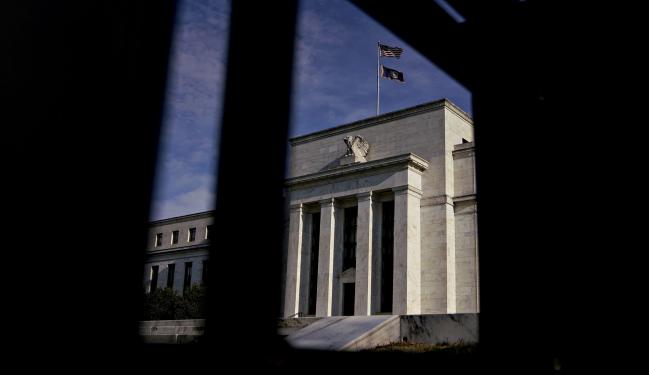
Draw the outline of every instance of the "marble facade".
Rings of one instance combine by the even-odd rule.
[[[150,223],[144,268],[143,288],[146,293],[151,292],[152,286],[159,288],[171,287],[179,294],[183,293],[184,289],[195,284],[202,284],[209,258],[209,250],[210,236],[214,234],[211,226],[214,220],[214,211],[209,211],[154,221]],[[193,239],[189,233],[193,230]],[[157,274],[153,271],[157,268]]]
[[[472,119],[447,99],[436,101],[290,139],[290,172],[285,184],[289,209],[283,287],[282,316],[289,317],[314,315],[320,317],[343,315],[352,309],[350,296],[353,296],[353,315],[397,314],[402,315],[471,313],[479,312],[478,281],[475,170]],[[355,266],[343,269],[343,253],[355,246]],[[345,227],[345,212],[347,207],[356,207],[353,226]],[[393,208],[393,220],[388,224],[382,212],[387,201]],[[312,236],[312,217],[319,214],[319,236]],[[381,308],[381,297],[388,303],[391,295],[391,308]],[[354,228],[355,236],[349,242],[349,228]],[[391,261],[382,258],[384,253],[393,255]],[[383,238],[389,238],[392,244],[382,244]],[[317,285],[313,297],[313,281]],[[393,231],[385,233],[391,224]],[[317,268],[313,264],[317,255]]]

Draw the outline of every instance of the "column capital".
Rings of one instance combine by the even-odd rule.
[[[370,200],[372,199],[373,193],[372,191],[370,191],[366,192],[358,193],[356,196],[359,201]]]
[[[303,204],[301,203],[297,203],[295,204],[290,204],[289,208],[290,208],[291,211],[301,211],[303,208]]]
[[[411,185],[405,185],[401,186],[393,187],[392,190],[396,196],[396,194],[409,194],[417,197],[420,198],[423,196],[423,192],[419,189]]]
[[[329,198],[325,199],[319,200],[320,205],[323,206],[330,206],[334,204],[334,198]]]

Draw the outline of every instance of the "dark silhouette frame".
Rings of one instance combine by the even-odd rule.
[[[7,288],[5,298],[10,304],[7,335],[11,336],[9,357],[38,356],[37,364],[73,366],[86,361],[117,371],[130,359],[138,369],[186,367],[188,363],[220,368],[223,364],[300,371],[318,362],[318,370],[337,371],[344,361],[350,370],[407,370],[414,366],[454,370],[491,368],[507,372],[557,372],[612,358],[616,348],[603,349],[595,343],[628,338],[606,324],[606,312],[616,313],[614,301],[631,301],[637,293],[632,286],[643,284],[627,258],[611,255],[612,249],[635,249],[627,224],[618,219],[630,213],[621,203],[603,204],[620,192],[619,181],[634,180],[638,170],[627,159],[636,157],[639,150],[620,147],[627,138],[614,131],[617,124],[634,124],[637,120],[630,110],[620,110],[610,96],[642,86],[638,50],[642,12],[592,4],[585,6],[548,1],[448,1],[467,21],[457,23],[434,2],[353,0],[356,5],[454,77],[472,92],[476,139],[480,256],[480,355],[467,357],[423,356],[305,352],[291,349],[275,334],[284,211],[282,192],[290,107],[296,1],[246,3],[233,1],[219,159],[215,228],[229,235],[216,238],[210,250],[215,261],[209,276],[208,321],[202,345],[164,347],[141,344],[138,333],[144,250],[175,6],[174,0],[117,0],[103,2],[27,1],[3,5],[3,44],[6,55],[2,68],[3,132],[1,150],[5,176],[3,214],[9,220],[5,264],[29,264],[31,277],[4,272],[19,288]],[[249,216],[258,224],[253,233],[230,218]],[[643,108],[636,95],[626,97],[625,107]],[[634,358],[633,347],[624,353],[616,368]],[[104,231],[120,233],[119,240],[109,240]],[[57,240],[53,248],[41,238]],[[250,361],[235,360],[242,352]],[[634,192],[638,183],[622,190]]]

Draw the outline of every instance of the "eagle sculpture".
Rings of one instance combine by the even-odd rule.
[[[347,146],[347,151],[346,156],[350,156],[353,155],[364,159],[367,155],[369,151],[369,143],[362,137],[358,135],[348,136],[344,138],[344,141]]]

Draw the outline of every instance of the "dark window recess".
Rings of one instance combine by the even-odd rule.
[[[192,242],[195,241],[196,237],[196,228],[189,228],[188,237],[188,242]]]
[[[202,284],[205,285],[207,284],[208,270],[209,260],[203,260],[202,265],[203,266],[202,271]]]
[[[311,244],[311,251],[309,279],[308,307],[307,312],[308,315],[315,315],[316,311],[317,291],[318,260],[319,254],[320,217],[320,213],[312,213]]]
[[[462,143],[465,144],[463,143],[468,143],[468,141],[466,139],[462,138]]]
[[[172,236],[171,243],[173,244],[177,244],[178,242],[179,235],[179,231],[177,230],[172,232]]]
[[[355,291],[355,283],[343,283],[343,316],[354,316]]]
[[[159,267],[160,266],[152,266],[151,276],[150,291],[150,292],[154,292],[157,288],[158,279]]]
[[[212,235],[213,225],[207,225],[206,228],[206,234],[205,238],[208,239],[210,239]]]
[[[174,281],[175,277],[175,264],[173,263],[168,265],[167,285],[167,288],[173,288]]]
[[[380,295],[380,312],[392,312],[393,280],[393,269],[394,257],[393,253],[394,243],[394,201],[383,202],[382,207],[381,246],[381,266]]]
[[[343,271],[356,266],[356,240],[357,218],[357,207],[344,208],[343,240]]]
[[[187,290],[191,287],[192,277],[192,262],[186,262],[185,265],[184,279],[183,286],[183,290]]]
[[[158,233],[156,234],[155,243],[155,247],[161,246],[162,244],[163,237],[163,233]]]

